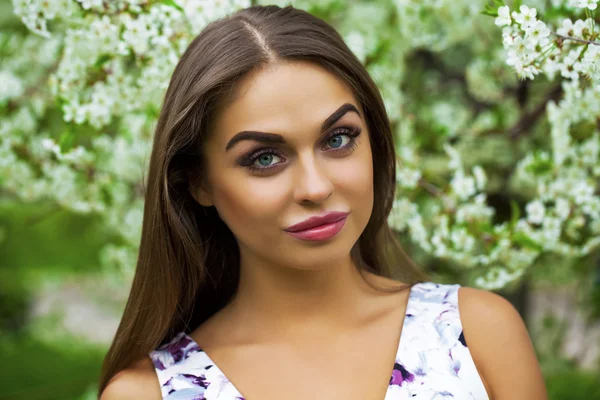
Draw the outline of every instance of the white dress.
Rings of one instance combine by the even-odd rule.
[[[464,338],[458,307],[458,292],[460,285],[448,285],[425,282],[416,284],[411,288],[394,367],[391,373],[388,390],[383,400],[438,400],[442,399],[463,400],[489,400],[485,387],[478,373]],[[191,337],[181,332],[169,342],[150,353],[161,388],[163,399],[226,400],[243,400],[244,396]]]

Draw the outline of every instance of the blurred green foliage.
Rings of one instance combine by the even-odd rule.
[[[587,400],[600,399],[600,374],[592,372],[588,372],[575,370],[570,370],[563,373],[546,377],[546,383],[550,400]]]
[[[102,359],[106,350],[103,346],[93,346],[87,345],[76,338],[50,344],[45,343],[37,338],[29,335],[9,336],[0,337],[0,352],[3,366],[0,372],[4,384],[0,399],[7,400],[25,399],[34,400],[70,400],[80,399],[85,392],[95,385],[98,378]]]
[[[65,333],[57,336],[48,329],[54,322],[31,324],[29,320],[29,310],[38,288],[52,280],[61,281],[68,277],[75,278],[99,271],[98,250],[106,242],[106,236],[93,217],[75,215],[56,208],[40,205],[6,204],[0,204],[0,225],[2,229],[0,244],[0,353],[1,360],[0,375],[4,384],[0,399],[78,399],[96,385],[103,357],[107,349],[101,345],[88,344],[79,337],[71,337]]]

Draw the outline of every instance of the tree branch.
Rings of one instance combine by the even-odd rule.
[[[553,31],[551,31],[551,33],[561,39],[566,40],[570,40],[581,43],[588,44],[600,45],[600,42],[587,40],[573,37],[569,36],[561,35]]]
[[[420,187],[424,188],[427,191],[433,195],[439,198],[442,194],[442,190],[441,190],[437,187],[431,183],[421,178],[418,183]]]
[[[529,131],[530,128],[536,123],[546,110],[546,106],[549,101],[558,99],[562,93],[562,85],[557,85],[547,95],[531,112],[524,114],[514,126],[508,130],[509,136],[511,140],[515,140]]]

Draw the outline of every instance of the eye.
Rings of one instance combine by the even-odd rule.
[[[279,164],[283,164],[286,160],[277,148],[263,148],[242,157],[238,162],[241,166],[245,167],[252,173],[256,175],[265,175],[274,172]],[[344,156],[352,153],[357,146],[356,138],[360,135],[361,131],[359,127],[356,128],[342,127],[331,132],[324,140],[323,150],[329,153],[335,154],[337,156]]]
[[[248,169],[252,173],[258,175],[263,175],[274,169],[280,164],[286,161],[285,159],[276,148],[263,148],[246,155],[239,161],[240,165]]]
[[[339,148],[345,147],[352,139],[348,134],[336,134],[336,135],[328,139],[327,143],[334,149]],[[345,136],[345,141],[344,139]]]
[[[357,138],[361,132],[361,128],[357,127],[355,128],[343,127],[332,131],[330,135],[325,139],[325,144],[324,148],[328,146],[331,147],[325,151],[332,151],[342,155],[351,153],[357,146]]]
[[[262,168],[267,167],[271,167],[274,160],[277,161],[277,159],[281,160],[282,158],[273,153],[264,153],[257,156],[256,156],[253,164],[251,165],[254,167]],[[277,163],[276,161],[275,164]]]

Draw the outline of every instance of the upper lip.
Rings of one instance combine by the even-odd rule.
[[[331,211],[319,216],[314,216],[307,219],[299,223],[289,226],[283,230],[290,232],[295,232],[308,229],[338,221],[346,217],[349,214],[346,212]]]

